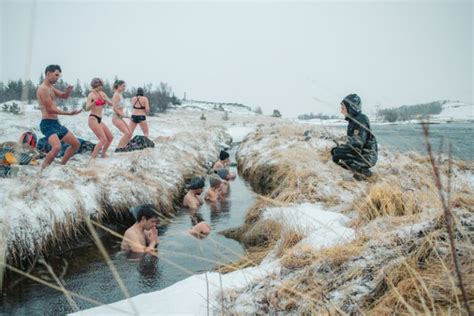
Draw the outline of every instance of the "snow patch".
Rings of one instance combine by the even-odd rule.
[[[355,231],[346,227],[347,223],[351,220],[347,217],[338,213],[324,210],[322,205],[317,204],[303,203],[305,204],[295,205],[291,207],[275,208],[270,208],[264,211],[263,216],[264,219],[272,219],[276,220],[284,225],[284,229],[291,229],[303,233],[306,237],[298,243],[308,245],[318,249],[352,241],[355,237]]]

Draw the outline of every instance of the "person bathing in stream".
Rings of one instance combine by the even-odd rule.
[[[221,151],[219,157],[219,161],[216,162],[213,167],[214,172],[218,173],[217,172],[222,169],[226,169],[228,170],[230,166],[230,157],[229,153],[225,151]],[[237,176],[233,173],[229,172],[228,175],[228,179],[225,180],[233,179]]]
[[[40,130],[45,136],[51,148],[49,152],[46,156],[42,165],[42,169],[49,166],[61,150],[61,140],[70,145],[66,151],[60,163],[65,165],[69,159],[79,148],[80,144],[77,138],[67,128],[60,124],[58,119],[58,115],[75,115],[80,113],[82,109],[72,111],[68,112],[58,109],[56,103],[56,98],[68,99],[71,94],[74,87],[68,86],[64,92],[57,89],[53,86],[59,79],[61,75],[61,69],[59,65],[48,65],[45,70],[45,78],[37,90],[37,99],[41,109],[42,117],[40,124]]]
[[[183,202],[183,206],[194,210],[200,207],[203,203],[203,202],[200,196],[202,193],[204,189],[205,183],[203,179],[199,177],[194,177],[188,186],[189,191],[187,193],[184,198]]]
[[[124,111],[125,101],[124,103],[123,93],[126,88],[126,83],[122,80],[116,80],[113,86],[114,90],[114,94],[112,98],[112,101],[114,113],[112,120],[113,124],[122,132],[122,136],[116,148],[115,152],[121,152],[126,151],[126,146],[131,138],[132,134],[124,118],[130,118],[125,115]]]
[[[209,178],[210,186],[206,194],[205,200],[211,202],[216,202],[225,198],[225,194],[227,193],[227,185],[228,185],[227,181],[223,180],[219,177],[215,175],[211,175]]]
[[[362,114],[361,109],[361,98],[356,94],[349,94],[341,103],[341,112],[345,117],[348,122],[347,135],[347,142],[344,144],[339,144],[331,150],[332,160],[337,164],[346,169],[351,170],[354,174],[354,179],[360,181],[372,176],[370,169],[376,164],[378,154],[377,141],[371,130],[369,120],[366,115]]]
[[[199,239],[203,239],[207,237],[211,232],[212,230],[209,224],[204,220],[200,214],[196,213],[192,215],[191,214],[191,218],[192,228],[187,232],[193,236]]]
[[[224,184],[221,189],[224,194],[225,194],[228,192],[229,188],[229,182],[227,181],[234,179],[231,174],[227,168],[222,168],[224,169],[221,169],[216,172],[217,176],[221,178],[223,180]]]
[[[132,135],[138,123],[139,124],[144,136],[148,138],[149,136],[149,130],[148,125],[146,121],[146,116],[150,110],[149,102],[148,97],[144,96],[144,92],[143,88],[138,88],[136,95],[132,97],[131,102],[133,109],[131,120],[129,124],[129,128]]]
[[[156,254],[156,248],[159,243],[159,239],[157,229],[157,224],[159,224],[159,214],[156,208],[150,204],[145,204],[138,207],[137,211],[135,224],[126,230],[121,246],[122,251],[129,253],[147,253]]]
[[[102,120],[103,108],[107,105],[113,105],[108,99],[107,95],[102,90],[103,84],[102,80],[98,78],[94,78],[91,82],[92,89],[87,98],[86,109],[92,111],[88,118],[88,125],[97,137],[99,141],[92,152],[92,158],[96,158],[100,151],[103,158],[107,157],[106,153],[108,148],[112,142],[113,136],[107,125]]]

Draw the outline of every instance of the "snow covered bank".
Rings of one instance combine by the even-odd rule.
[[[351,313],[372,312],[382,314],[395,310],[399,312],[420,311],[442,312],[448,310],[458,312],[462,309],[451,274],[445,267],[450,267],[449,247],[440,214],[437,192],[433,190],[430,167],[425,157],[412,153],[405,155],[382,151],[375,171],[377,175],[369,182],[355,182],[350,173],[337,166],[330,160],[329,151],[333,144],[324,129],[279,120],[277,124],[254,125],[256,129],[243,139],[237,154],[240,171],[257,191],[265,195],[249,213],[246,219],[247,231],[259,229],[259,225],[267,221],[277,222],[281,229],[278,240],[260,246],[269,248],[264,258],[256,262],[256,266],[235,271],[221,276],[214,272],[199,275],[193,276],[163,290],[138,296],[131,299],[142,314],[207,314],[208,306],[214,314],[271,314],[285,313],[302,314]],[[472,251],[474,218],[471,199],[474,183],[473,164],[455,161],[454,169],[452,202],[459,220],[456,225],[458,247],[463,259],[462,268],[470,280],[474,280],[468,264],[473,257]],[[111,313],[110,306],[131,312],[130,302],[123,301],[78,313],[85,315],[102,315]],[[416,291],[423,287],[430,289],[422,299]],[[244,126],[241,120],[233,135]],[[400,292],[407,305],[400,303]],[[422,302],[436,302],[427,307]]]
[[[110,158],[91,161],[89,155],[75,155],[66,166],[60,166],[56,161],[40,175],[38,166],[20,166],[20,170],[17,178],[0,178],[0,198],[2,202],[0,213],[0,232],[6,242],[8,262],[13,262],[44,250],[51,246],[56,248],[61,247],[68,237],[74,236],[86,216],[100,219],[109,212],[125,212],[129,207],[142,203],[153,203],[160,206],[162,213],[171,212],[187,178],[204,172],[203,165],[208,161],[215,160],[220,149],[230,139],[222,125],[215,123],[199,121],[199,117],[179,114],[148,118],[151,137],[155,142],[155,148],[129,153],[110,153]],[[28,111],[23,115],[0,113],[0,118],[4,123],[0,128],[0,141],[17,141],[22,132],[29,129],[41,136],[38,127],[41,115],[36,111]],[[87,126],[87,113],[78,116],[61,118],[62,123],[78,136],[95,142],[96,140]],[[118,142],[120,135],[118,131],[111,123],[111,117],[105,117],[105,121],[113,132],[115,138],[111,148]]]
[[[224,292],[225,309],[230,313],[284,313],[307,314],[336,313],[394,313],[421,312],[442,313],[462,310],[459,293],[452,276],[452,264],[437,191],[434,187],[431,166],[426,158],[414,153],[402,154],[381,150],[375,171],[376,175],[368,182],[358,182],[352,179],[351,173],[335,165],[330,158],[330,149],[334,146],[325,129],[285,122],[276,126],[263,126],[245,138],[237,153],[239,169],[256,190],[267,196],[261,200],[260,209],[254,209],[248,217],[247,231],[251,231],[269,218],[278,220],[283,229],[295,231],[294,226],[300,219],[292,214],[278,215],[278,208],[273,208],[275,213],[270,216],[266,210],[265,203],[270,205],[292,203],[316,202],[327,211],[322,213],[309,209],[305,203],[298,208],[310,227],[319,228],[309,234],[303,229],[304,235],[299,242],[297,238],[282,251],[271,251],[275,259],[281,257],[281,270],[240,290]],[[472,266],[474,233],[473,196],[474,165],[470,162],[453,162],[452,203],[456,217],[457,245],[461,260],[461,267],[466,279],[465,284],[472,284],[474,277]],[[343,223],[351,228],[339,227],[338,234],[334,236],[330,228],[321,234],[320,218],[332,218],[335,225]],[[339,240],[342,233],[346,242],[333,246],[333,237]],[[446,175],[447,161],[440,159],[442,173]],[[315,250],[315,246],[329,242],[326,248]],[[420,293],[418,288],[424,288],[426,292]],[[469,292],[472,301],[474,292]]]
[[[346,227],[350,220],[348,217],[338,213],[324,210],[323,205],[304,203],[290,207],[286,207],[270,208],[265,210],[262,215],[262,219],[273,219],[285,224],[283,229],[296,231],[303,234],[304,238],[296,245],[307,245],[312,247],[316,250],[334,245],[351,241],[355,238],[355,234],[354,230]]]

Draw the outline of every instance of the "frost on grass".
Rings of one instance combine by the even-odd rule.
[[[265,195],[258,206],[247,216],[253,219],[247,223],[243,235],[270,217],[266,205],[273,205],[274,214],[270,216],[280,224],[281,239],[269,245],[268,256],[262,260],[262,265],[269,259],[280,262],[281,269],[242,288],[224,291],[224,307],[230,313],[293,313],[297,314],[368,313],[376,314],[403,313],[460,313],[463,309],[455,279],[437,190],[434,186],[431,167],[427,158],[417,153],[400,154],[381,150],[374,177],[369,182],[355,182],[349,172],[335,165],[330,158],[331,138],[339,137],[322,128],[284,123],[279,125],[261,127],[245,138],[237,154],[239,169],[257,191]],[[473,179],[473,165],[469,162],[454,162],[451,195],[456,221],[455,225],[457,248],[470,300],[474,300],[474,270],[472,266],[474,236],[473,231],[474,217],[472,211]],[[301,234],[295,243],[285,242],[285,231]],[[447,175],[447,160],[443,156],[439,160],[441,172]],[[296,207],[293,203],[317,202],[319,210],[308,208],[308,203]],[[333,224],[338,224],[339,238],[332,244]],[[275,215],[290,203],[292,211],[283,216]],[[317,221],[334,216],[328,228]],[[346,214],[345,221],[337,218]]]
[[[8,179],[0,179],[1,184],[0,197],[2,204],[0,214],[1,234],[6,237],[7,261],[14,262],[42,251],[53,245],[58,249],[69,238],[77,234],[85,216],[100,219],[110,212],[119,213],[128,211],[129,207],[142,203],[153,203],[159,206],[161,211],[166,214],[173,211],[173,206],[180,194],[186,180],[195,175],[204,173],[205,162],[215,160],[221,147],[230,140],[222,126],[215,124],[205,125],[194,116],[177,114],[161,118],[148,118],[151,129],[151,138],[155,140],[156,147],[129,153],[113,154],[113,149],[120,136],[108,117],[105,120],[115,134],[115,139],[110,151],[110,158],[91,161],[89,155],[75,155],[66,166],[60,166],[58,160],[40,174],[38,166],[21,166],[18,178]],[[39,121],[39,114],[33,110],[24,114],[31,117],[20,117],[14,126],[2,126],[2,131],[8,131],[9,139],[14,141],[21,132],[30,128],[36,131],[35,122]],[[95,141],[86,125],[86,116],[79,116],[74,119],[67,117],[63,123],[78,136]],[[11,119],[3,122],[13,122]]]

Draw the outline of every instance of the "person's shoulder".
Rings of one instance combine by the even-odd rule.
[[[369,120],[367,116],[368,115],[363,114],[365,113],[360,112],[356,117],[356,120],[362,122],[369,122]]]
[[[135,231],[134,226],[129,227],[126,231],[125,230],[124,237],[132,238],[130,237],[135,237],[137,234],[136,229]]]
[[[45,84],[40,84],[37,89],[37,92],[41,92],[43,93],[47,91],[48,91],[48,89]]]

